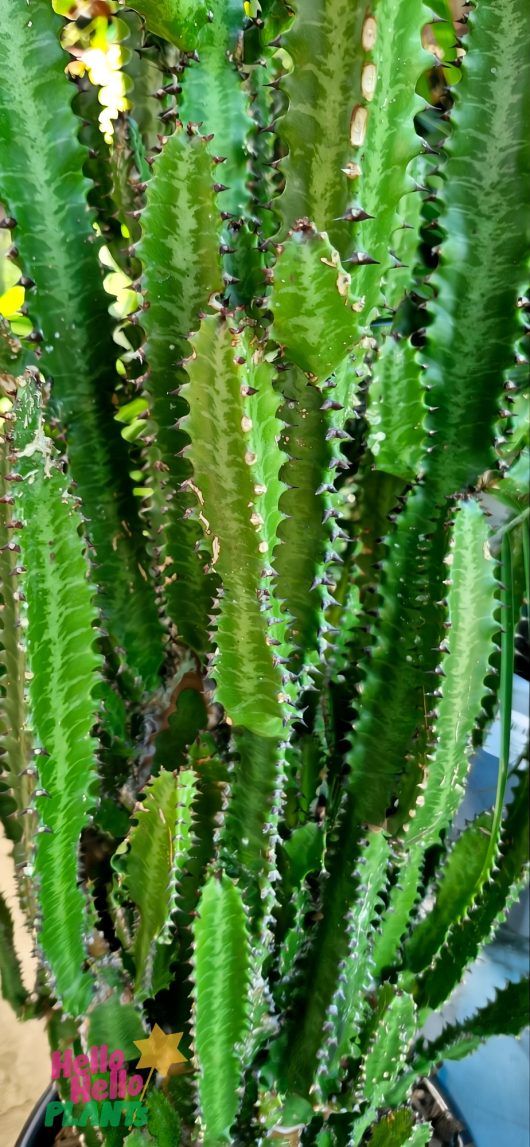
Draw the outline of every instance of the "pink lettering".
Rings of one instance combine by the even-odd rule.
[[[99,1046],[94,1046],[89,1049],[90,1069],[91,1074],[106,1074],[108,1067],[108,1048],[106,1044]]]
[[[70,1086],[70,1098],[72,1103],[86,1103],[90,1102],[90,1082],[88,1076],[83,1077],[74,1075],[71,1079]]]
[[[91,1094],[92,1099],[98,1101],[107,1099],[108,1095],[108,1084],[106,1080],[102,1079],[97,1079],[92,1085]]]
[[[73,1067],[75,1072],[84,1078],[88,1078],[89,1057],[81,1053],[80,1055],[76,1056],[73,1062]]]
[[[128,1095],[134,1097],[140,1094],[143,1088],[144,1083],[143,1078],[139,1074],[135,1074],[129,1078],[128,1083]]]
[[[52,1066],[52,1080],[58,1080],[62,1075],[67,1079],[72,1073],[72,1053],[71,1049],[67,1049],[63,1057],[59,1051],[54,1051],[51,1056]]]
[[[112,1100],[119,1098],[120,1099],[126,1099],[126,1082],[127,1078],[126,1073],[123,1069],[119,1071],[111,1071],[110,1076],[109,1098]]]

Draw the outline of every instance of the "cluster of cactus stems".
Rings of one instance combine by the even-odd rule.
[[[448,0],[138,0],[133,10],[110,3],[107,18],[121,47],[129,110],[119,115],[110,143],[99,130],[97,92],[82,78],[68,79],[59,2],[0,0],[0,200],[25,295],[26,335],[1,319],[1,815],[13,846],[20,892],[41,964],[35,992],[20,977],[8,907],[0,901],[2,991],[21,1017],[47,1015],[53,1049],[109,1044],[137,1057],[133,1043],[154,1024],[184,1033],[181,1048],[194,1068],[150,1087],[147,1128],[84,1129],[87,1144],[298,1144],[309,1147],[426,1145],[432,1134],[407,1104],[412,1086],[442,1059],[462,1057],[492,1033],[519,1033],[525,1021],[525,984],[510,984],[468,1020],[429,1043],[420,1032],[503,921],[524,885],[528,850],[527,772],[510,770],[510,711],[514,627],[529,590],[525,328],[528,251],[524,205],[530,170],[524,112],[530,93],[528,0],[478,0],[458,41]],[[456,831],[471,758],[500,702],[502,730],[496,805]],[[508,524],[493,532],[483,494],[505,503]]]

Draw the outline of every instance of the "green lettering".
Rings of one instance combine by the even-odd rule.
[[[47,1103],[45,1114],[45,1127],[51,1127],[56,1117],[63,1114],[63,1103],[56,1101]]]
[[[68,1101],[63,1104],[63,1115],[62,1126],[67,1127],[76,1126],[76,1119],[74,1111],[74,1104],[70,1101]]]
[[[119,1127],[122,1111],[128,1105],[120,1101],[112,1101],[103,1101],[101,1108],[100,1127]]]
[[[147,1109],[137,1100],[124,1103],[124,1123],[128,1126],[142,1127],[147,1125]]]
[[[90,1122],[91,1126],[99,1127],[99,1111],[98,1104],[94,1102],[90,1102],[83,1107],[77,1122],[77,1127],[85,1127]]]

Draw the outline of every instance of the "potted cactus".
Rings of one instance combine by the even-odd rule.
[[[21,979],[7,906],[2,904],[1,989],[21,1017],[47,1016],[56,1093],[44,1111],[41,1144],[64,1125],[76,1125],[88,1145],[182,1144],[417,1145],[430,1143],[432,1126],[418,1121],[408,1098],[417,1080],[496,1033],[518,1033],[525,1024],[525,984],[509,984],[465,1023],[428,1042],[421,1028],[453,991],[520,893],[526,876],[528,775],[520,761],[508,787],[513,636],[529,578],[524,287],[528,272],[524,209],[530,155],[523,116],[530,85],[527,0],[479,0],[459,41],[445,0],[295,0],[173,0],[87,5],[0,0],[0,198],[9,265],[17,270],[1,332],[2,819],[13,846],[20,895],[39,959],[38,983],[30,993]],[[502,742],[496,806],[454,833],[471,757],[500,703]],[[123,103],[105,125],[79,42],[112,44]],[[508,522],[495,534],[482,505],[485,489],[508,505]]]

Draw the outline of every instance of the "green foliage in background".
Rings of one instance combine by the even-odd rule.
[[[409,0],[271,0],[111,4],[86,27],[86,13],[44,0],[0,0],[0,235],[0,572],[1,576],[0,689],[0,812],[17,864],[20,895],[41,961],[36,997],[21,980],[8,905],[0,902],[1,990],[21,1018],[47,1013],[53,1048],[107,1042],[135,1061],[134,1043],[156,1023],[181,1037],[189,1071],[150,1082],[146,1128],[100,1131],[106,1144],[296,1144],[313,1147],[428,1143],[431,1128],[417,1124],[407,1100],[417,1079],[497,1033],[519,1034],[525,1022],[525,984],[510,984],[462,1025],[450,1026],[432,1043],[419,1034],[502,923],[528,877],[528,773],[509,753],[514,631],[529,594],[527,372],[529,142],[523,116],[530,94],[530,13],[526,0],[478,0],[460,45],[445,4]],[[500,705],[501,751],[496,805],[457,830],[470,762]],[[77,60],[95,42],[112,46],[127,106],[102,135],[95,89]],[[488,515],[491,494],[505,507],[505,523],[495,533]]]

